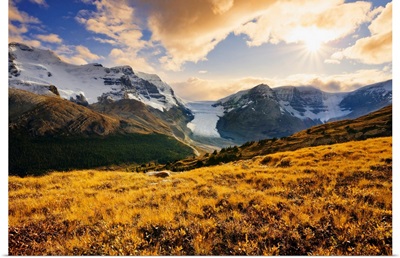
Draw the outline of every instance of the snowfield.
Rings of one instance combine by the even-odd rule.
[[[39,94],[46,94],[46,86],[52,85],[56,86],[61,97],[67,99],[76,98],[77,95],[83,95],[90,104],[98,102],[98,98],[105,94],[108,98],[115,101],[124,98],[135,99],[161,111],[168,110],[172,107],[178,105],[178,101],[171,87],[160,79],[157,75],[134,71],[128,66],[121,66],[109,68],[104,67],[100,64],[75,65],[64,62],[60,59],[51,51],[26,46],[22,44],[13,44],[9,46],[9,51],[14,58],[13,64],[20,74],[13,76],[9,75],[9,87],[23,89]],[[121,83],[122,78],[126,80],[129,87]]]
[[[279,103],[281,107],[294,116],[304,120],[306,119],[319,120],[323,123],[325,123],[330,120],[330,119],[347,115],[351,113],[351,110],[344,110],[340,108],[339,104],[343,99],[346,93],[325,93],[323,97],[323,105],[325,110],[317,113],[312,112],[313,108],[312,106],[305,106],[306,111],[302,113],[295,109],[290,105],[289,101],[280,100]]]
[[[212,101],[202,101],[198,102],[192,102],[187,104],[187,107],[193,112],[194,116],[193,120],[186,125],[195,135],[215,138],[219,138],[221,137],[216,127],[218,121],[220,117],[224,115],[224,110],[222,106],[213,107],[212,104],[216,103]]]

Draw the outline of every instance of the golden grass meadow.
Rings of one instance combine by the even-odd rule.
[[[392,137],[382,137],[367,140],[304,148],[295,151],[281,152],[175,174],[165,178],[152,177],[142,173],[119,171],[108,172],[92,170],[65,172],[55,172],[39,177],[21,177],[9,176],[9,255],[392,255]]]

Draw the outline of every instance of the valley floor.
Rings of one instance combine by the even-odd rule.
[[[174,173],[168,178],[155,178],[142,173],[114,172],[103,172],[91,170],[68,172],[56,172],[40,177],[9,177],[9,255],[392,255],[392,137],[385,137],[354,142],[306,148],[291,152],[282,152],[212,167],[205,167],[182,173]]]

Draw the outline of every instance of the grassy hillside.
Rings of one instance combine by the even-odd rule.
[[[294,151],[281,152],[216,166],[205,167],[182,173],[175,173],[168,178],[155,178],[142,173],[83,171],[53,173],[40,177],[9,177],[9,255],[16,255],[392,255],[392,137],[385,137],[316,147],[308,147]]]
[[[9,175],[17,175],[21,176],[30,175],[40,175],[48,171],[55,170],[69,170],[130,163],[135,163],[139,164],[148,162],[165,163],[181,159],[193,154],[193,149],[171,137],[160,134],[117,134],[105,136],[93,136],[89,137],[81,136],[53,136],[31,137],[24,135],[10,132],[9,137]]]

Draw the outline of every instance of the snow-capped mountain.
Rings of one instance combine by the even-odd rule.
[[[90,104],[102,101],[116,101],[122,99],[134,99],[161,111],[168,111],[171,107],[176,106],[183,105],[183,103],[177,99],[171,87],[160,79],[157,75],[133,71],[131,67],[127,66],[123,66],[108,68],[98,64],[74,65],[64,62],[52,52],[48,50],[39,49],[18,43],[9,43],[9,87],[24,89],[39,94],[55,94],[49,88],[52,84],[56,87],[60,96],[63,98],[83,104]]]
[[[192,130],[194,134],[208,135],[212,137],[219,135],[224,138],[230,139],[239,144],[247,141],[287,136],[304,129],[331,121],[352,118],[356,118],[377,110],[392,103],[392,80],[366,86],[352,92],[327,93],[311,86],[286,86],[271,88],[267,85],[262,84],[248,90],[241,91],[212,103],[203,103],[201,110],[194,110],[194,120],[188,125]],[[202,121],[205,112],[207,121]],[[196,107],[202,103],[196,103]],[[207,127],[201,126],[207,123]],[[198,127],[204,129],[198,131]]]
[[[193,115],[183,102],[175,94],[171,87],[160,79],[157,75],[134,71],[130,66],[104,67],[100,64],[74,65],[64,62],[51,51],[35,48],[19,43],[9,43],[9,90],[24,90],[38,95],[57,96],[51,100],[57,107],[66,105],[74,110],[72,120],[76,127],[85,129],[89,120],[103,128],[109,128],[103,123],[105,119],[96,119],[102,115],[114,116],[118,123],[117,130],[112,132],[123,132],[144,134],[151,133],[164,134],[182,141],[186,140],[189,130],[186,125],[193,119]],[[68,123],[64,123],[57,117],[58,113],[49,108],[44,110],[45,114],[29,113],[29,119],[33,121],[44,121],[48,124],[58,124],[59,130],[48,130],[40,124],[36,127],[24,124],[25,120],[15,117],[16,127],[27,128],[33,132],[41,131],[45,130],[47,134],[57,135],[61,132],[71,133]],[[19,102],[15,102],[12,110],[20,110]],[[88,108],[95,113],[88,112],[78,106]],[[68,102],[73,102],[80,105],[69,105]],[[82,118],[89,114],[88,120]]]

